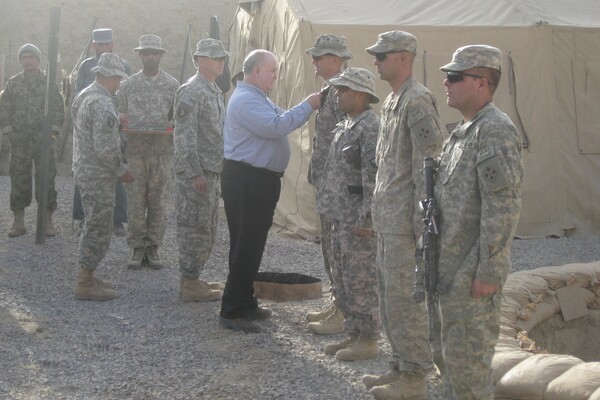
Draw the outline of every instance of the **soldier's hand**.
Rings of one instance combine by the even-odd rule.
[[[202,193],[206,191],[207,189],[207,182],[206,178],[202,175],[200,175],[192,178],[192,184],[194,188],[197,192]]]
[[[321,95],[319,92],[315,92],[307,97],[306,100],[311,106],[314,110],[316,110],[320,108],[321,104]]]
[[[120,178],[123,183],[131,183],[135,181],[135,178],[131,171],[127,169],[123,175]]]
[[[473,298],[478,298],[490,296],[496,293],[500,285],[489,284],[478,279],[474,278],[472,282],[472,286],[471,290]]]
[[[128,118],[127,114],[123,113],[119,113],[119,122],[122,128],[125,129],[128,127]]]

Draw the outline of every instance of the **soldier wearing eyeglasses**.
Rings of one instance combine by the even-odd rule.
[[[127,129],[127,158],[129,167],[138,180],[126,186],[128,201],[128,235],[127,242],[132,252],[127,268],[140,269],[144,261],[152,269],[161,269],[163,265],[158,252],[158,247],[162,245],[166,224],[167,184],[171,169],[173,153],[172,123],[172,110],[175,94],[179,86],[178,81],[160,68],[160,61],[166,51],[162,46],[160,37],[152,34],[141,35],[138,46],[133,50],[139,54],[143,68],[122,83],[118,92],[119,106],[122,121]]]
[[[494,399],[491,361],[499,335],[500,304],[502,288],[511,267],[510,248],[517,224],[521,206],[521,185],[523,176],[522,145],[519,134],[509,117],[494,105],[493,96],[500,82],[502,54],[499,49],[485,45],[472,45],[457,49],[450,63],[440,68],[448,74],[444,82],[449,106],[462,112],[463,120],[453,131],[444,145],[436,178],[435,195],[441,210],[439,252],[439,318],[443,327],[442,333],[444,382],[448,391],[446,399]]]
[[[377,234],[377,277],[381,320],[392,348],[391,369],[382,375],[364,375],[363,382],[377,399],[421,399],[426,397],[426,374],[433,366],[428,337],[428,324],[427,313],[424,303],[418,304],[413,300],[413,292],[416,243],[423,226],[417,202],[425,197],[424,180],[420,167],[425,156],[437,156],[440,152],[444,129],[439,118],[437,102],[429,90],[417,82],[413,76],[413,65],[417,50],[417,40],[412,34],[401,31],[392,31],[379,34],[377,43],[367,48],[367,52],[375,57],[374,64],[381,79],[388,82],[392,90],[381,107],[381,121],[376,155],[377,173],[373,197],[372,212],[374,230]]]

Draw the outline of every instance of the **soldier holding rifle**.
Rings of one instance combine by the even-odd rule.
[[[447,104],[461,112],[463,119],[445,143],[436,179],[435,194],[440,208],[439,269],[438,295],[439,316],[442,325],[441,340],[443,348],[443,378],[447,391],[445,399],[493,399],[492,359],[499,334],[500,302],[503,286],[511,267],[510,248],[521,208],[521,187],[523,172],[521,138],[510,118],[494,105],[493,96],[500,82],[502,54],[499,49],[484,44],[460,47],[454,54],[451,62],[440,69],[447,74],[445,81]]]

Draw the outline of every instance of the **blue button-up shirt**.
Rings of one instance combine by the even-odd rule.
[[[264,168],[276,172],[283,172],[289,163],[290,151],[287,135],[307,122],[313,110],[308,102],[304,101],[289,110],[285,110],[275,105],[260,88],[245,82],[239,82],[228,103],[224,129],[224,153],[225,159],[244,162],[260,168]]]

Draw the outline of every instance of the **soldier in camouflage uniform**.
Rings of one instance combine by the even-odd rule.
[[[444,145],[436,178],[435,193],[441,211],[439,251],[439,317],[442,325],[443,375],[448,399],[489,400],[494,399],[491,363],[499,334],[500,304],[503,286],[511,267],[510,248],[517,224],[521,206],[521,187],[523,172],[521,138],[511,119],[494,105],[493,96],[500,80],[502,52],[498,49],[484,44],[459,48],[454,54],[451,62],[440,69],[448,74],[445,80],[448,106],[459,110],[463,117],[462,123],[456,127]]]
[[[95,29],[92,33],[92,47],[95,52],[94,56],[90,57],[83,61],[78,70],[74,94],[76,95],[94,82],[96,75],[92,68],[97,67],[100,56],[105,53],[112,53],[114,45],[112,29],[108,28]],[[114,225],[113,233],[117,236],[126,236],[126,231],[124,225],[127,221],[127,197],[125,188],[121,181],[116,181],[116,196],[115,200],[116,204],[113,217]],[[79,188],[76,185],[74,189],[73,206],[72,212],[74,220],[80,221],[80,230],[83,224],[84,214]],[[125,66],[125,70],[128,76],[131,74],[131,67],[127,61],[123,60]]]
[[[98,65],[92,70],[97,73],[95,82],[80,93],[73,102],[72,111],[74,116],[73,159],[73,170],[75,182],[80,188],[85,218],[80,240],[78,264],[79,268],[76,286],[74,291],[76,299],[95,300],[107,300],[115,298],[117,294],[110,283],[104,282],[93,276],[95,270],[105,256],[110,244],[112,232],[113,211],[115,203],[115,181],[119,179],[126,184],[134,181],[134,176],[128,169],[123,160],[121,139],[119,133],[119,119],[117,109],[117,99],[115,94],[119,87],[121,79],[127,77],[123,60],[115,54],[105,53],[100,58]]]
[[[376,254],[376,243],[372,229],[371,202],[377,168],[375,164],[375,151],[379,127],[379,116],[370,108],[369,103],[376,103],[380,100],[375,93],[375,78],[369,71],[359,68],[348,68],[339,77],[330,79],[337,91],[336,96],[340,109],[347,113],[348,118],[337,124],[324,168],[324,174],[320,182],[317,210],[332,220],[331,246],[335,264],[332,269],[338,304],[345,319],[344,326],[350,338],[325,347],[325,354],[334,354],[338,360],[358,360],[375,358],[378,354],[377,340],[380,333],[375,260]]]
[[[35,193],[36,201],[40,202],[41,169],[42,139],[47,81],[47,77],[39,68],[41,53],[39,49],[32,44],[26,44],[20,48],[18,54],[19,60],[23,68],[22,72],[10,78],[0,96],[0,129],[9,138],[11,146],[9,172],[11,180],[10,207],[14,214],[14,223],[7,236],[12,237],[24,235],[26,231],[24,220],[24,209],[30,205],[32,200],[32,159],[35,164]],[[54,236],[57,232],[52,225],[52,215],[57,207],[55,184],[56,168],[53,152],[51,150],[49,162],[48,185],[48,217],[45,235]],[[56,133],[60,132],[64,118],[64,103],[56,83],[52,82],[55,88],[55,98],[51,100],[56,115],[51,129]]]
[[[163,266],[158,253],[158,246],[162,245],[166,224],[167,185],[173,154],[173,137],[163,132],[172,126],[172,110],[174,98],[179,85],[176,79],[159,68],[161,57],[166,51],[161,45],[161,37],[151,34],[140,37],[140,46],[133,50],[138,52],[143,65],[143,69],[122,82],[118,91],[119,109],[130,130],[140,129],[142,133],[129,133],[127,139],[127,156],[128,166],[136,178],[135,184],[127,185],[128,209],[128,234],[127,242],[132,251],[132,255],[127,266],[132,269],[140,269],[145,258],[149,268],[158,269]],[[153,135],[152,130],[164,131]]]
[[[183,301],[215,301],[222,297],[222,286],[215,282],[207,282],[199,279],[199,275],[210,255],[216,240],[217,230],[217,213],[220,194],[220,175],[223,163],[223,131],[225,111],[223,96],[215,81],[223,72],[225,62],[230,53],[226,51],[219,40],[207,38],[198,42],[194,58],[197,64],[198,72],[178,89],[175,102],[175,159],[174,163],[177,218],[177,234],[179,249],[179,260],[181,275],[180,296]]]
[[[416,238],[420,235],[423,225],[417,202],[424,198],[424,180],[420,167],[425,156],[437,156],[440,152],[444,129],[439,118],[437,102],[428,89],[417,82],[412,74],[418,40],[411,34],[400,30],[379,34],[376,44],[365,50],[376,58],[374,62],[381,79],[387,81],[392,89],[381,108],[381,125],[377,148],[377,163],[378,169],[373,199],[373,221],[378,240],[377,268],[380,311],[382,322],[392,348],[392,359],[389,371],[382,375],[364,375],[363,381],[376,399],[423,399],[426,395],[426,372],[433,366],[428,338],[428,321],[425,303],[417,304],[413,298]]]
[[[345,37],[328,34],[318,36],[314,46],[305,51],[312,56],[312,63],[315,68],[315,74],[325,80],[321,91],[324,95],[322,105],[316,116],[315,130],[309,169],[308,180],[315,188],[319,197],[318,189],[333,136],[333,132],[337,124],[345,117],[345,113],[339,109],[336,101],[335,92],[329,80],[340,75],[347,60],[354,56],[346,48]],[[321,231],[320,237],[325,270],[329,278],[332,291],[332,304],[324,310],[319,312],[310,312],[305,316],[309,322],[308,328],[318,334],[327,334],[343,332],[343,316],[338,307],[335,298],[335,290],[331,268],[334,263],[333,256],[331,252],[331,221],[324,215],[320,213]]]

